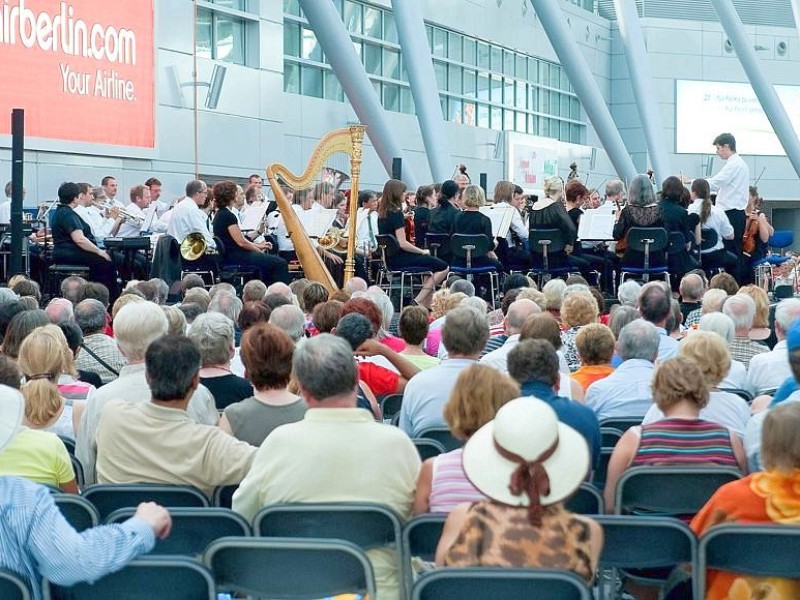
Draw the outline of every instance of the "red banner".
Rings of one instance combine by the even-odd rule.
[[[6,0],[0,4],[0,67],[4,76],[0,89],[0,134],[10,134],[10,111],[14,108],[25,108],[26,135],[48,139],[153,148],[155,143],[154,68],[154,29],[153,0]]]

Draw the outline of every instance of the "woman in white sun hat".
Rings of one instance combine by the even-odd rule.
[[[581,434],[559,421],[553,409],[538,399],[526,397],[513,400],[499,409],[494,420],[483,426],[468,440],[463,453],[463,464],[466,475],[475,487],[487,496],[487,500],[457,507],[448,517],[436,553],[436,565],[461,567],[476,566],[499,567],[546,567],[573,571],[589,583],[593,580],[603,543],[602,528],[591,519],[569,512],[563,504],[577,489],[588,473],[590,465],[590,450]]]

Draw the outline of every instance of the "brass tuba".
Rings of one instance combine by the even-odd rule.
[[[187,261],[194,261],[198,259],[206,253],[207,245],[203,234],[199,232],[194,232],[187,235],[180,243],[180,253],[183,259]]]
[[[332,154],[343,153],[349,155],[351,166],[351,190],[349,211],[351,216],[349,223],[347,258],[345,264],[345,282],[354,275],[355,265],[354,261],[356,234],[356,217],[358,186],[362,157],[362,145],[365,127],[361,125],[353,125],[348,127],[332,131],[323,137],[314,150],[305,171],[299,176],[291,173],[285,166],[276,163],[269,165],[266,170],[268,181],[272,189],[282,217],[293,243],[299,261],[307,278],[322,283],[330,291],[336,291],[338,287],[319,254],[313,246],[298,217],[280,186],[284,183],[295,189],[301,190],[311,187],[323,170],[325,162]]]

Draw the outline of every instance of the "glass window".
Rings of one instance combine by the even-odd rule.
[[[401,54],[401,57],[400,64],[401,68],[400,77],[402,81],[407,83],[409,80],[407,71]]]
[[[477,64],[476,60],[477,44],[476,40],[468,37],[464,37],[463,42],[463,62],[464,62],[470,65],[475,65]]]
[[[357,55],[363,60],[363,43],[359,40],[353,40],[353,45]]]
[[[439,61],[434,61],[433,63],[436,76],[437,84],[439,90],[443,91],[447,89],[447,65]]]
[[[538,67],[539,61],[533,58],[528,58],[528,68],[527,77],[529,81],[535,83],[539,81],[538,74]]]
[[[543,61],[539,61],[539,80],[542,85],[549,85],[549,63]]]
[[[214,14],[214,33],[215,41],[214,58],[218,60],[243,65],[245,64],[245,38],[246,32],[245,22],[240,19],[221,14]]]
[[[475,126],[476,122],[476,104],[468,102],[463,102],[463,116],[462,121],[463,123],[471,126]]]
[[[393,14],[388,12],[384,12],[383,17],[384,23],[383,21],[384,32],[383,39],[388,42],[394,43],[398,43],[398,35]]]
[[[490,125],[491,129],[502,130],[503,123],[502,120],[502,109],[498,107],[491,107],[490,112]]]
[[[448,57],[452,60],[460,62],[463,61],[462,40],[462,35],[451,32],[448,35]]]
[[[534,115],[528,115],[528,133],[535,135],[539,134],[538,133],[539,125],[539,117]]]
[[[284,61],[284,91],[288,93],[299,94],[300,92],[300,74],[298,65],[290,62]]]
[[[468,69],[463,69],[463,94],[470,98],[476,98],[476,72]]]
[[[303,28],[302,35],[302,58],[320,62],[322,61],[322,49],[316,38],[313,30],[307,28]]]
[[[516,85],[516,93],[515,108],[524,110],[527,109],[528,87],[526,84],[518,80],[515,85]]]
[[[491,50],[491,67],[492,71],[499,73],[503,73],[503,65],[502,52],[501,48],[492,45]]]
[[[296,23],[289,21],[284,21],[284,54],[289,56],[296,57],[300,57],[300,26]]]
[[[550,98],[550,111],[552,115],[556,116],[560,116],[559,103],[559,96],[558,92],[551,91],[549,92]]]
[[[301,12],[298,0],[284,0],[284,13],[290,14],[296,16],[301,16]]]
[[[492,102],[502,103],[503,99],[503,82],[502,77],[495,75],[491,75],[491,94],[490,98]]]
[[[485,104],[477,104],[477,127],[490,128],[489,110],[489,106]]]
[[[527,129],[527,114],[518,112],[516,114],[516,121],[515,130],[521,133],[525,133]]]
[[[363,51],[364,55],[364,65],[368,74],[381,75],[381,61],[382,51],[381,47],[374,44],[365,42]]]
[[[429,49],[432,53],[433,49],[433,27],[430,25],[425,24],[427,38],[428,40]]]
[[[540,121],[540,131],[539,135],[543,137],[550,137],[550,130],[549,123],[550,123],[549,119],[543,118]]]
[[[343,90],[339,81],[335,74],[329,70],[325,70],[324,75],[324,98],[326,99],[338,101],[344,101],[344,95]]]
[[[503,72],[507,75],[514,76],[515,62],[515,56],[513,52],[504,49],[503,54]]]
[[[303,65],[301,68],[301,87],[303,95],[321,98],[323,97],[323,73],[321,68]]]
[[[570,84],[567,76],[566,71],[563,67],[560,68],[561,74],[560,87],[564,90],[569,90],[570,88]]]
[[[343,11],[343,19],[348,31],[352,33],[362,33],[362,5],[359,3],[352,0],[344,0]]]
[[[480,68],[488,70],[491,68],[490,53],[490,49],[488,44],[481,42],[477,42],[477,63]]]
[[[382,83],[378,81],[372,80],[371,83],[379,101],[380,102],[382,102]]]
[[[515,90],[514,81],[507,77],[504,80],[504,104],[508,106],[514,106],[515,100]]]
[[[565,117],[570,117],[570,102],[569,96],[565,95],[566,94],[561,94],[560,99],[560,116]]]
[[[199,9],[197,13],[197,33],[196,50],[198,57],[210,59],[213,58],[213,33],[212,16],[211,11]]]
[[[396,112],[400,112],[400,86],[389,84],[384,84],[383,89],[383,105],[386,110]]]
[[[522,79],[527,78],[527,61],[526,56],[521,54],[517,54],[515,58],[516,62],[516,71],[515,71],[517,79]]]
[[[574,120],[580,120],[580,104],[577,98],[571,97],[570,100],[570,118]]]
[[[462,102],[460,99],[449,97],[448,102],[448,120],[455,123],[462,123]]]
[[[400,52],[384,48],[383,51],[383,76],[394,79],[400,79]]]
[[[478,88],[477,93],[478,99],[487,101],[490,100],[490,78],[488,74],[484,73],[478,73],[477,80],[477,84]],[[488,120],[486,126],[488,128]]]
[[[550,66],[550,86],[554,88],[560,88],[560,78],[561,66],[552,64]]]
[[[400,90],[400,98],[401,112],[408,114],[415,114],[415,109],[413,100],[413,96],[410,89],[403,86]]]
[[[368,6],[364,6],[363,12],[364,26],[364,35],[379,39],[382,39],[382,12],[380,9]]]
[[[515,127],[515,112],[511,110],[504,110],[504,115],[503,130],[514,131]]]
[[[215,4],[223,7],[241,11],[246,11],[246,0],[210,0]]]
[[[570,130],[569,123],[561,121],[560,124],[560,129],[559,140],[567,142],[570,138]]]
[[[447,88],[449,92],[461,95],[463,91],[462,84],[462,68],[451,64],[448,67],[448,86]]]
[[[432,51],[435,56],[447,57],[447,32],[439,28],[434,28],[433,33],[433,47]]]
[[[548,90],[541,90],[539,94],[540,103],[539,106],[539,112],[546,114],[550,114],[550,96]]]
[[[570,137],[570,142],[578,144],[582,143],[582,126],[575,124],[571,124],[570,127],[571,134]]]

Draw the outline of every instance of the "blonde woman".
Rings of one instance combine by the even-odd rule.
[[[472,268],[492,266],[502,272],[503,268],[494,251],[496,244],[493,237],[491,221],[487,216],[480,212],[480,208],[485,205],[485,197],[482,187],[475,185],[468,185],[462,193],[462,201],[465,209],[455,219],[453,233],[465,235],[484,235],[489,243],[490,250],[485,256],[473,257],[471,261]],[[466,260],[464,256],[454,257],[453,265],[459,267],[466,267]]]
[[[563,180],[559,177],[552,177],[545,180],[544,185],[545,197],[533,204],[529,217],[529,227],[531,231],[547,229],[557,229],[560,233],[565,246],[571,248],[575,243],[577,236],[577,231],[575,225],[567,213],[564,203],[564,187]],[[567,257],[567,250],[549,254],[549,267],[564,266],[570,262]],[[535,264],[534,267],[541,267],[541,264]]]
[[[77,381],[72,355],[64,335],[60,328],[54,325],[47,325],[36,329],[22,342],[19,354],[18,363],[26,381],[21,390],[26,401],[25,416],[25,424],[31,428],[45,430],[68,438],[75,439],[87,398],[94,390],[94,386]],[[62,396],[62,387],[67,397]]]

